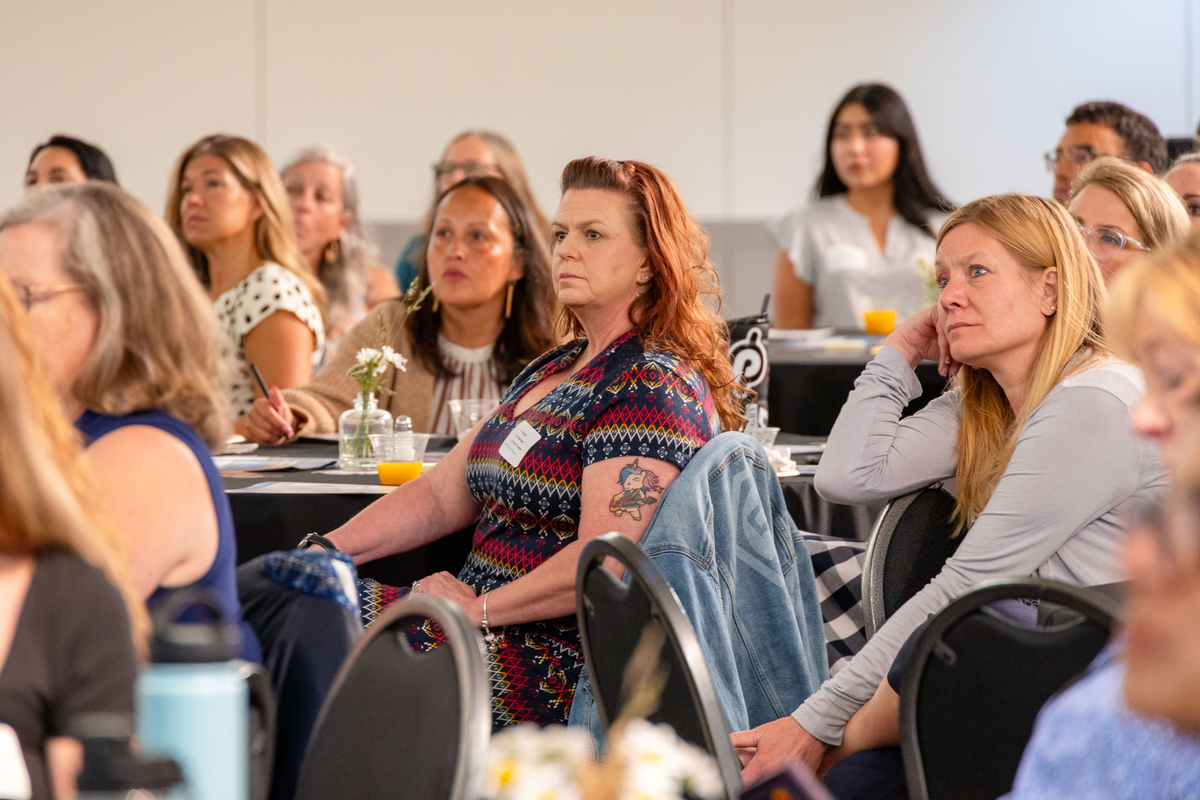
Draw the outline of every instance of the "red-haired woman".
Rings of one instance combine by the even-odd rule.
[[[484,631],[488,642],[495,725],[565,723],[583,660],[574,615],[574,577],[579,552],[589,538],[613,530],[639,541],[658,507],[651,501],[671,484],[696,451],[722,429],[737,429],[743,420],[736,403],[723,322],[704,305],[705,296],[720,294],[716,276],[707,256],[707,240],[666,175],[645,164],[588,158],[568,163],[562,177],[563,198],[553,223],[552,277],[562,309],[560,323],[577,338],[536,358],[514,381],[494,415],[477,426],[436,468],[377,502],[328,537],[358,563],[406,551],[477,522],[473,550],[458,577],[443,572],[418,580],[413,589],[456,601]],[[657,476],[642,483],[636,516],[622,499],[631,468]]]

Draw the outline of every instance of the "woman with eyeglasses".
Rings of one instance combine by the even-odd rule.
[[[1187,212],[1179,197],[1165,181],[1124,160],[1112,157],[1102,157],[1091,162],[1076,178],[1067,201],[1067,210],[1076,221],[1107,282],[1142,252],[1160,249],[1180,241],[1187,236],[1190,230]]]
[[[241,629],[241,658],[260,662],[261,652],[253,630],[244,622],[236,587],[237,550],[230,505],[210,452],[223,446],[229,428],[220,332],[215,315],[175,236],[159,216],[114,184],[93,181],[36,192],[0,218],[0,269],[23,296],[29,332],[65,412],[82,436],[97,482],[97,496],[127,543],[134,585],[151,610],[167,602],[176,590],[191,586],[214,594],[224,621]]]
[[[1189,216],[1191,224],[1194,228],[1200,227],[1200,153],[1188,153],[1178,157],[1164,178],[1171,187],[1182,199]]]
[[[1131,264],[1113,280],[1104,321],[1115,351],[1142,370],[1147,388],[1134,410],[1131,423],[1139,435],[1156,443],[1172,484],[1165,514],[1151,508],[1150,518],[1126,534],[1122,561],[1127,575],[1122,631],[1082,678],[1047,703],[1040,713],[1007,800],[1037,800],[1060,797],[1117,798],[1148,797],[1200,797],[1200,482],[1200,239],[1193,236],[1174,246],[1165,246]]]
[[[434,183],[434,197],[440,197],[451,187],[466,178],[490,176],[502,179],[515,189],[523,204],[533,212],[541,238],[548,243],[550,238],[549,222],[533,195],[523,162],[513,145],[504,136],[488,130],[468,130],[457,135],[450,141],[438,162],[433,165]],[[426,246],[422,234],[414,234],[403,249],[396,265],[395,276],[401,291],[406,291],[419,274],[420,268],[419,259]]]
[[[830,327],[853,330],[865,328],[864,311],[891,308],[902,321],[933,301],[934,238],[943,216],[953,208],[929,178],[912,118],[903,99],[893,88],[879,83],[854,86],[839,102],[829,121],[825,145],[825,165],[816,185],[817,200],[780,221],[771,232],[779,246],[775,269],[773,325],[782,328]]]

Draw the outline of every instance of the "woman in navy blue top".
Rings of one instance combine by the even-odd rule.
[[[236,588],[236,545],[230,508],[210,452],[223,444],[228,428],[218,331],[212,310],[171,231],[146,206],[115,186],[93,182],[38,192],[0,219],[5,245],[4,269],[25,306],[29,328],[66,412],[82,433],[106,509],[128,541],[134,582],[152,611],[173,589],[203,587],[217,597],[226,622],[242,625],[244,659],[261,661],[257,639],[242,619]]]

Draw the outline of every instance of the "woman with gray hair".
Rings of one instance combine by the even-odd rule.
[[[326,361],[333,359],[339,339],[380,302],[400,295],[400,290],[390,272],[375,262],[373,249],[363,235],[358,210],[358,191],[354,166],[329,147],[318,146],[305,149],[282,170],[282,176],[293,213],[298,243],[314,274],[319,277],[327,293],[328,303],[325,316],[326,332]]]
[[[177,239],[165,222],[139,201],[113,184],[92,181],[36,192],[0,217],[0,267],[23,304],[29,333],[65,413],[82,435],[96,480],[96,497],[126,541],[134,586],[151,611],[167,602],[174,593],[189,586],[212,592],[224,622],[241,627],[241,658],[262,661],[254,631],[244,622],[236,588],[236,541],[229,502],[210,450],[221,448],[229,432],[226,366],[221,356],[222,333],[211,305]]]

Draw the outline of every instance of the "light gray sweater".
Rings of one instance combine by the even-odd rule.
[[[1167,482],[1155,445],[1134,435],[1130,414],[1144,387],[1140,371],[1119,361],[1108,360],[1063,379],[1030,415],[1019,437],[1014,454],[989,501],[942,572],[890,617],[852,661],[792,714],[810,734],[830,744],[840,744],[845,723],[875,692],[903,643],[921,622],[979,583],[989,579],[1032,575],[1085,586],[1120,580],[1116,554],[1131,509],[1141,502],[1161,502]],[[954,476],[960,412],[958,392],[949,392],[902,421],[902,410],[922,389],[906,359],[896,349],[885,346],[859,377],[832,430],[814,482],[820,495],[833,503],[862,503],[884,500]]]

